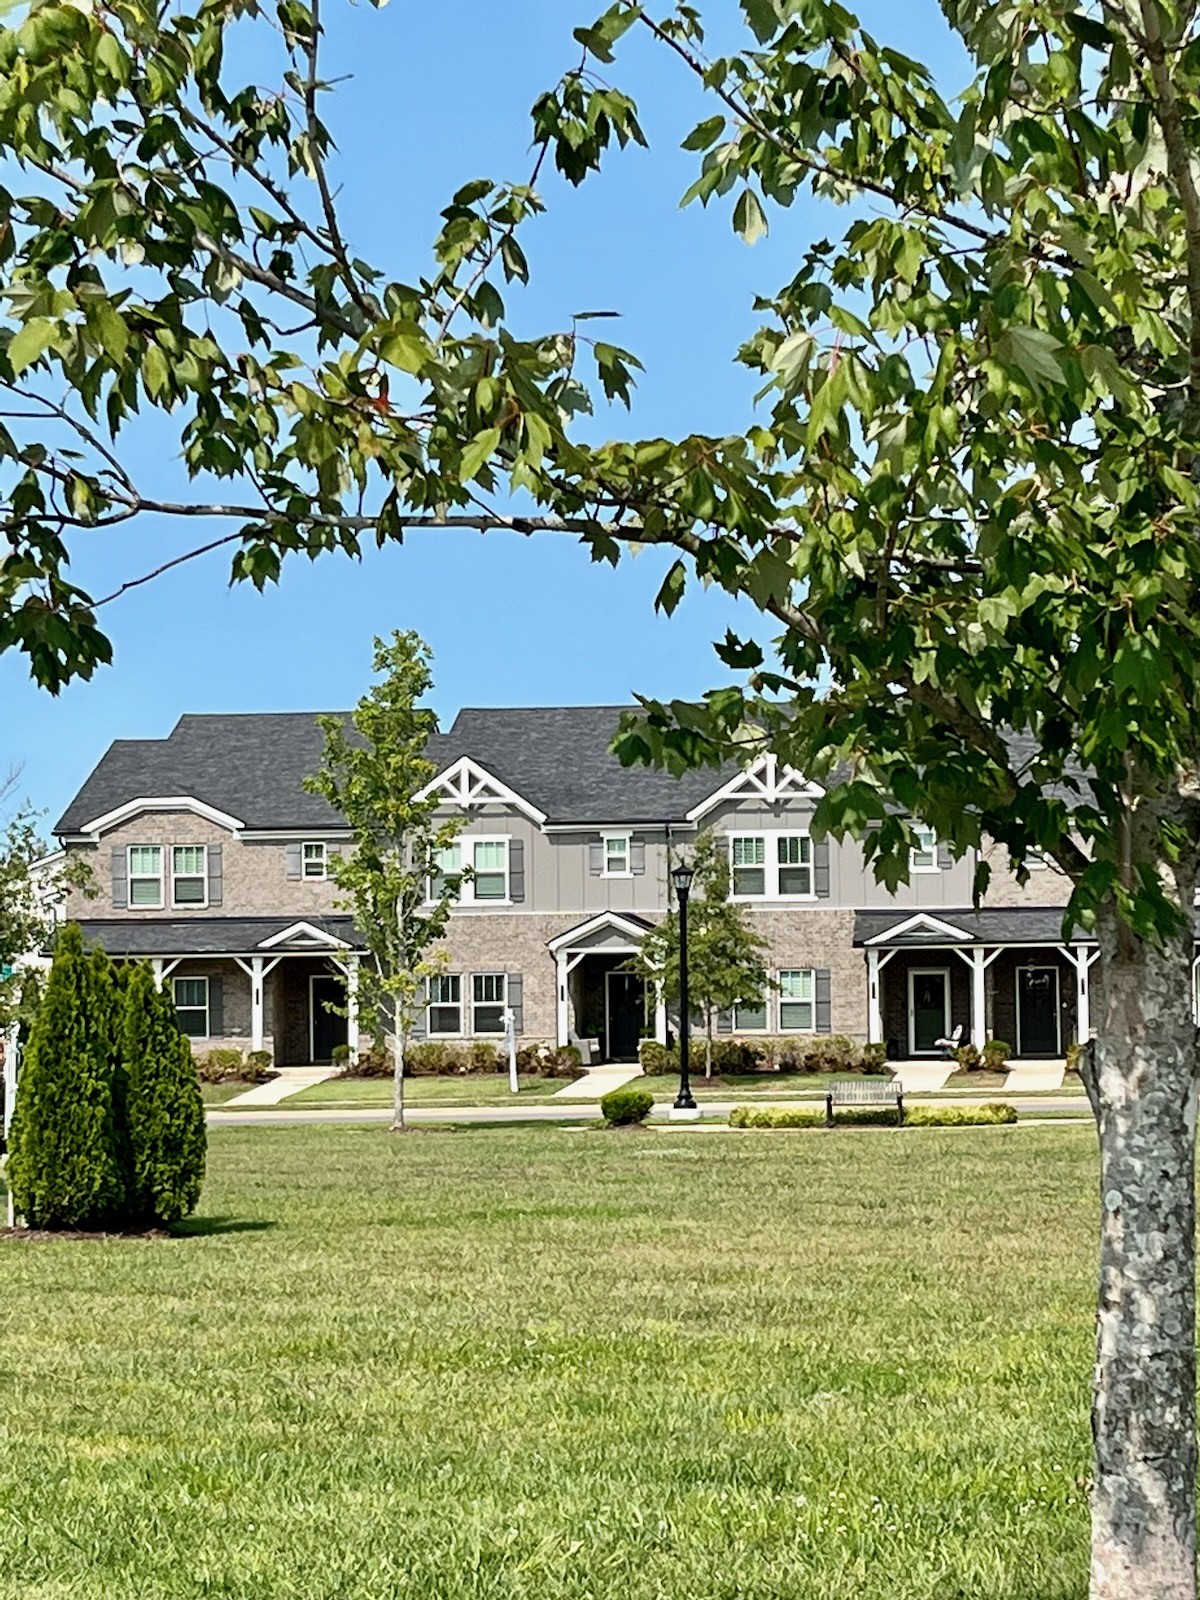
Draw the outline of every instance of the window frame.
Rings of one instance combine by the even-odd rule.
[[[508,972],[486,971],[471,974],[471,1036],[492,1039],[505,1035],[504,1013],[508,1005]],[[476,995],[476,985],[479,980],[500,979],[501,1000],[479,1000]],[[498,1009],[500,1013],[498,1029],[480,1029],[477,1019],[477,1012],[481,1009]]]
[[[511,851],[512,835],[462,833],[446,848],[459,851],[460,888],[456,903],[458,907],[511,905]],[[502,897],[478,897],[475,892],[475,846],[480,845],[502,845],[504,849],[504,893]],[[434,894],[435,877],[439,875],[436,870],[429,873],[426,885],[426,904],[436,904],[440,897]],[[464,845],[469,845],[469,865],[463,865]],[[487,869],[489,874],[500,869]]]
[[[928,838],[929,842],[927,847],[910,846],[909,857],[909,874],[932,874],[942,872],[938,861],[939,841],[936,830],[923,824],[914,824],[913,831],[916,836]],[[930,857],[929,864],[920,864],[917,859],[918,855]]]
[[[206,909],[209,904],[208,879],[208,844],[173,844],[168,847],[170,852],[170,869],[171,903],[172,908],[189,909]],[[176,868],[175,860],[176,852],[183,850],[199,850],[201,854],[201,869],[200,873],[190,872],[179,872]],[[179,900],[177,893],[177,884],[180,879],[193,880],[197,878],[201,881],[202,897],[198,900]]]
[[[172,988],[171,995],[180,1031],[188,1038],[197,1039],[211,1039],[211,989],[209,977],[205,975],[182,975],[171,977]],[[204,1006],[180,1006],[177,996],[179,983],[198,983],[203,985],[204,995]],[[199,1033],[189,1033],[179,1021],[179,1014],[183,1011],[203,1013],[204,1031]]]
[[[463,1038],[462,973],[443,973],[434,975],[426,980],[426,1037],[431,1038]],[[458,1023],[454,1029],[434,1029],[433,1024],[433,1010],[444,1010],[452,1007],[458,1011]],[[457,1000],[434,999],[435,985],[452,983],[457,985]]]
[[[306,840],[301,842],[301,880],[309,882],[327,881],[328,877],[328,846],[325,840]],[[311,849],[320,852],[319,861],[320,871],[316,873],[308,872],[309,860],[308,853]]]
[[[728,835],[728,858],[730,878],[730,900],[739,903],[781,902],[791,904],[816,901],[816,864],[814,844],[810,830],[803,827],[783,828],[730,831]],[[762,841],[764,858],[762,866],[764,886],[762,894],[737,892],[735,875],[736,870],[757,870],[753,868],[736,868],[733,860],[735,840],[757,839]],[[781,870],[794,869],[807,866],[810,888],[804,892],[784,892],[780,886]],[[779,854],[781,841],[794,839],[807,842],[808,862],[780,863]]]
[[[623,879],[632,877],[632,835],[628,832],[607,832],[601,834],[602,854],[602,866],[601,877],[611,879]],[[618,853],[624,861],[624,867],[619,870],[611,870],[610,861],[613,843],[621,844],[624,848]]]
[[[817,1002],[816,987],[816,968],[789,968],[778,969],[775,975],[778,997],[778,1010],[779,1034],[816,1034],[816,1006]],[[784,978],[793,975],[807,975],[810,981],[811,993],[807,1000],[802,996],[790,996],[784,993]],[[807,1005],[810,1009],[810,1024],[806,1026],[787,1025],[784,1020],[784,1009],[785,1005]]]
[[[127,907],[132,910],[142,910],[163,909],[165,905],[165,865],[164,850],[170,848],[160,843],[152,844],[131,844],[126,847],[126,897]],[[158,874],[133,873],[132,852],[143,850],[157,851],[158,857]],[[153,902],[134,902],[134,882],[157,882],[157,899]]]

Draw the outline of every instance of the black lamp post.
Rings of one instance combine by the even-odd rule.
[[[677,895],[679,907],[680,956],[680,1086],[674,1105],[676,1111],[695,1111],[697,1107],[691,1092],[689,1078],[690,1016],[688,990],[688,956],[687,923],[688,901],[695,870],[689,865],[680,863],[671,870],[671,876]]]

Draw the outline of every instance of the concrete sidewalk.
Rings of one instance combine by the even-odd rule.
[[[322,1082],[336,1075],[339,1069],[331,1065],[294,1068],[283,1068],[272,1078],[225,1102],[228,1107],[267,1107],[276,1105],[311,1085]]]
[[[956,1069],[957,1063],[953,1060],[938,1059],[901,1062],[897,1063],[892,1081],[903,1089],[906,1094],[935,1092],[942,1089],[951,1073]]]
[[[615,1064],[609,1063],[589,1069],[583,1077],[570,1082],[552,1096],[553,1100],[573,1100],[597,1102],[607,1093],[643,1075],[641,1067],[637,1063]]]

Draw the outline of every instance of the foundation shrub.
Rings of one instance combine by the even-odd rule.
[[[216,1047],[197,1058],[195,1064],[198,1077],[202,1083],[217,1084],[233,1081],[246,1081],[247,1069],[247,1059],[241,1050],[230,1047]],[[256,1078],[249,1081],[261,1081]]]
[[[1011,1050],[1010,1044],[1001,1040],[993,1039],[986,1042],[981,1055],[981,1064],[982,1070],[993,1072],[1001,1072],[1005,1069]]]
[[[982,1057],[977,1047],[972,1044],[966,1044],[956,1049],[955,1054],[958,1070],[968,1072],[982,1070]]]

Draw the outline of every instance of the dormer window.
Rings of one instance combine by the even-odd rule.
[[[325,880],[327,876],[327,848],[324,841],[309,841],[302,845],[302,875],[305,880]]]
[[[177,906],[203,906],[207,904],[207,850],[205,846],[174,846],[171,851],[172,865],[172,903]]]
[[[160,909],[163,904],[163,851],[160,845],[136,845],[128,847],[128,900],[131,907]]]

